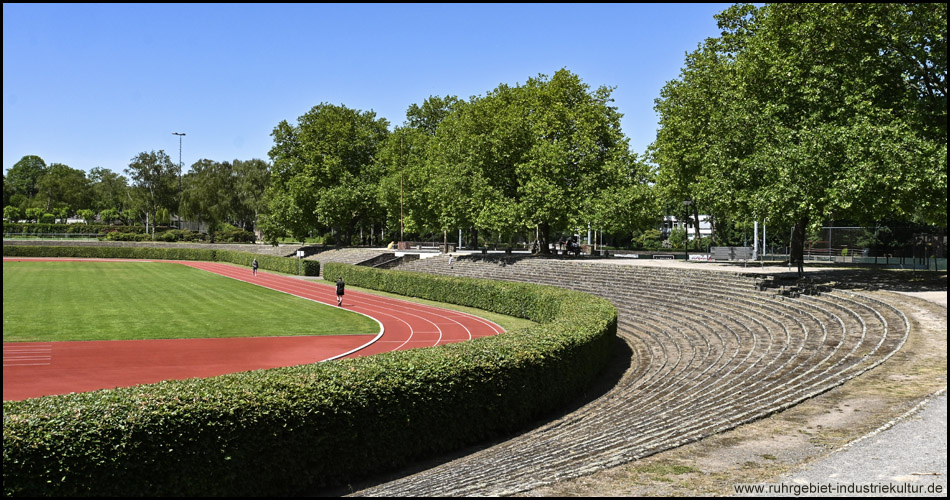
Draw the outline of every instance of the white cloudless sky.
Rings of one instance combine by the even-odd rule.
[[[186,167],[203,158],[219,161],[269,159],[273,129],[282,119],[292,123],[319,103],[342,105],[388,119],[391,129],[404,123],[406,108],[431,96],[455,95],[463,99],[484,95],[503,83],[513,87],[539,75],[551,75],[565,67],[593,89],[610,86],[633,152],[642,154],[655,137],[658,122],[653,103],[665,82],[678,78],[685,59],[704,39],[720,35],[713,16],[731,4],[542,4],[3,4],[3,172],[27,154],[87,171],[99,166],[123,174],[131,159],[142,152],[164,150],[176,163],[179,158],[179,132],[187,134],[181,139],[181,161]]]

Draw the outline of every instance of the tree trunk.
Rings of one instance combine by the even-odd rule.
[[[470,229],[470,245],[473,250],[478,248],[478,232],[477,228],[473,227],[471,228]]]
[[[790,257],[791,263],[797,263],[799,278],[803,277],[804,251],[804,245],[806,228],[808,223],[808,219],[804,217],[796,222],[792,232],[792,236],[790,244]]]
[[[550,254],[549,241],[550,241],[549,234],[550,230],[550,226],[548,222],[544,222],[538,225],[538,239],[540,247],[539,249],[539,253],[546,255]]]

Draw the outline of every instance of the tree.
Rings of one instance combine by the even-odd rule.
[[[736,5],[717,16],[723,36],[708,40],[688,58],[681,80],[669,83],[657,105],[663,127],[656,143],[657,158],[671,174],[660,177],[671,193],[688,190],[717,212],[767,223],[771,228],[792,228],[792,259],[801,261],[807,226],[840,217],[866,221],[898,214],[946,227],[946,4],[770,4],[763,7]]]
[[[43,159],[38,156],[30,155],[21,158],[14,166],[10,168],[4,181],[5,186],[9,182],[14,194],[21,194],[30,199],[34,197],[37,191],[37,182],[47,168],[46,164]]]
[[[214,242],[215,235],[220,225],[231,217],[237,204],[238,197],[236,193],[236,178],[234,170],[231,164],[227,162],[221,163],[206,159],[202,159],[192,165],[189,173],[183,179],[182,214],[186,217],[207,223],[207,229],[211,242]]]
[[[433,183],[434,173],[427,161],[428,150],[442,121],[456,112],[464,103],[454,96],[430,96],[421,105],[413,104],[408,108],[403,126],[397,127],[387,138],[376,157],[377,168],[381,176],[377,193],[378,202],[385,214],[384,221],[390,221],[389,227],[399,228],[398,238],[404,238],[403,232],[414,234],[430,233],[439,230],[440,226],[437,214],[442,206],[441,202],[433,203],[433,194],[437,189]],[[443,196],[436,196],[440,201]]]
[[[711,161],[709,145],[714,139],[714,120],[717,116],[718,96],[728,90],[729,83],[721,55],[711,50],[702,47],[693,53],[687,55],[686,66],[681,74],[681,80],[670,81],[661,91],[661,97],[655,100],[655,109],[661,118],[656,140],[648,148],[649,159],[656,167],[656,189],[657,201],[667,214],[680,214],[685,202],[689,202],[687,207],[692,210],[692,218],[698,222],[701,207],[706,214],[716,213],[716,197],[707,200],[708,192],[701,187],[703,168]],[[695,237],[699,239],[699,223],[695,227]],[[721,212],[714,220],[722,219]]]
[[[374,165],[374,158],[388,134],[388,123],[384,118],[377,119],[374,112],[353,110],[346,107],[321,103],[300,117],[296,126],[281,121],[272,133],[275,144],[269,154],[273,163],[268,208],[268,230],[285,231],[302,240],[310,230],[321,226],[337,227],[341,232],[343,241],[348,242],[360,224],[379,216],[380,209],[376,203],[375,189],[381,172]]]
[[[99,215],[103,224],[113,224],[116,220],[120,220],[120,211],[115,208],[108,208],[100,211]]]
[[[52,163],[44,172],[36,182],[37,192],[36,198],[42,201],[47,212],[60,207],[68,207],[79,208],[88,206],[90,197],[89,188],[89,182],[84,171],[72,168],[59,163]]]
[[[152,221],[153,226],[152,232],[154,236],[154,222],[157,218],[157,213],[160,208],[172,208],[176,203],[178,187],[178,168],[163,150],[158,151],[142,152],[131,160],[129,167],[125,171],[132,181],[135,194],[142,203],[147,219]]]
[[[7,180],[6,174],[3,177],[3,206],[5,207],[11,204],[11,197],[15,194],[10,183]]]
[[[83,219],[86,224],[90,224],[96,221],[95,220],[96,212],[90,209],[80,209],[75,212],[79,218]]]
[[[4,207],[3,215],[7,222],[16,223],[24,217],[24,212],[20,207],[8,205]]]
[[[609,218],[608,211],[626,202],[639,203],[643,200],[622,200],[623,195],[633,195],[646,173],[631,151],[619,125],[620,114],[611,105],[611,89],[603,86],[593,91],[569,70],[561,69],[550,78],[544,75],[529,79],[524,86],[501,85],[484,97],[474,98],[441,121],[426,156],[428,168],[432,170],[429,203],[436,203],[439,228],[445,230],[469,225],[504,232],[527,230],[538,233],[542,251],[547,252],[551,233],[586,228],[590,223],[619,224],[618,220]]]
[[[39,222],[40,218],[42,217],[44,213],[43,209],[35,207],[30,207],[25,210],[25,217],[28,222]]]
[[[125,206],[128,201],[129,193],[128,179],[122,175],[100,167],[96,167],[91,170],[89,175],[91,195],[92,199],[90,207],[98,211],[109,209],[115,209],[121,211]]]
[[[234,192],[235,198],[231,216],[234,223],[246,230],[253,231],[257,225],[258,216],[264,207],[264,195],[269,184],[270,172],[270,165],[265,161],[258,159],[253,159],[248,161],[235,160],[231,163],[234,179]]]

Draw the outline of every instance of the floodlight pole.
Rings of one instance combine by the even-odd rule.
[[[181,159],[182,147],[182,137],[187,134],[184,133],[173,132],[173,135],[179,136],[179,170],[178,174],[179,192],[179,205],[178,210],[179,226],[179,230],[183,229],[182,228],[181,208],[182,198],[182,163]]]

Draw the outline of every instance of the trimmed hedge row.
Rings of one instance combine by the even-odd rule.
[[[87,258],[111,258],[165,260],[195,260],[233,263],[244,266],[250,266],[253,260],[257,257],[260,269],[305,276],[319,276],[320,263],[316,261],[257,254],[230,250],[163,247],[123,247],[101,246],[57,246],[3,245],[3,255],[9,257],[64,257]]]
[[[3,226],[4,233],[25,234],[39,234],[60,233],[96,235],[103,234],[113,231],[117,231],[125,233],[145,233],[145,226],[119,226],[104,224],[85,224],[81,223],[75,224],[53,223],[17,223],[4,221]]]
[[[3,403],[3,471],[6,496],[137,495],[185,496],[286,495],[312,493],[314,488],[345,484],[365,475],[398,467],[415,460],[493,439],[569,402],[587,388],[608,359],[616,332],[617,312],[608,301],[586,294],[538,285],[522,285],[327,264],[328,276],[342,276],[348,284],[374,288],[379,284],[396,293],[411,290],[429,298],[506,312],[521,309],[525,317],[545,320],[545,324],[456,344],[380,354],[370,357],[83,393]],[[511,302],[535,304],[530,311]]]

